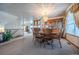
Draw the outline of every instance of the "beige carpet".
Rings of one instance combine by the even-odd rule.
[[[67,41],[65,39],[61,39],[62,44],[62,48],[59,48],[59,44],[57,40],[54,40],[54,45],[53,43],[54,47],[53,49],[48,45],[47,44],[46,48],[41,47],[38,45],[34,45],[32,38],[32,34],[26,33],[25,32],[24,39],[20,39],[5,45],[1,47],[0,48],[0,55],[4,55],[2,54],[7,55],[66,55],[79,54],[79,49],[78,49],[72,45],[69,45]]]

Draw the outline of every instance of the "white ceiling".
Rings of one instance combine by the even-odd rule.
[[[26,19],[26,21],[29,21],[31,17],[35,16],[39,17],[37,16],[41,16],[40,13],[40,11],[39,11],[43,6],[47,8],[50,7],[51,7],[51,13],[47,16],[52,17],[57,16],[61,14],[67,9],[70,4],[71,3],[59,3],[55,4],[57,3],[54,3],[50,4],[52,3],[48,4],[43,4],[39,3],[41,4],[29,3],[3,3],[5,4],[1,3],[0,4],[0,11],[1,11],[12,14],[13,15],[19,17],[24,16]]]

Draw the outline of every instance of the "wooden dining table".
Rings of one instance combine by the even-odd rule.
[[[45,35],[43,36],[47,35],[50,36],[53,35],[51,36],[59,34],[58,32],[54,31],[50,33],[48,31],[48,33],[40,31],[39,34],[41,35]]]
[[[59,31],[60,30],[55,29],[51,31],[50,30],[44,31],[40,31],[36,34],[36,38],[41,42],[45,45],[48,43],[49,43],[49,40],[51,42],[50,45],[53,46],[52,44],[54,39],[59,39],[59,34],[60,36]],[[44,44],[44,43],[45,43],[46,44]]]
[[[42,42],[43,40],[44,47],[48,44],[52,46],[52,44],[51,43],[53,43],[52,36],[51,38],[51,33],[41,32],[39,32],[39,33],[42,38]],[[50,41],[52,42],[50,43],[48,42]],[[40,40],[41,40],[41,39],[40,38]]]

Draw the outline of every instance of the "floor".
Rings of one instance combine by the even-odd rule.
[[[32,34],[26,33],[25,32],[24,39],[20,39],[12,42],[0,47],[0,55],[74,55],[79,54],[79,49],[78,49],[71,44],[67,44],[69,43],[64,39],[61,39],[62,44],[62,48],[59,48],[58,41],[56,40],[54,40],[54,48],[53,49],[49,46],[47,44],[46,48],[42,47],[41,47],[38,45],[34,45],[32,38]]]

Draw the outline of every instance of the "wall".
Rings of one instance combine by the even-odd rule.
[[[15,33],[17,34],[15,34],[12,36],[23,35],[23,27],[21,23],[22,22],[18,17],[8,13],[1,11],[0,12],[0,26],[4,27],[5,31],[8,29],[9,29],[13,32],[14,32],[17,30],[19,30]]]
[[[66,34],[66,39],[68,40],[76,46],[79,47],[79,37],[78,36],[70,35],[71,34]],[[74,14],[77,16],[79,16],[79,11],[78,11]]]
[[[66,34],[66,39],[70,41],[72,43],[78,47],[79,47],[79,37],[74,36],[69,34]]]

